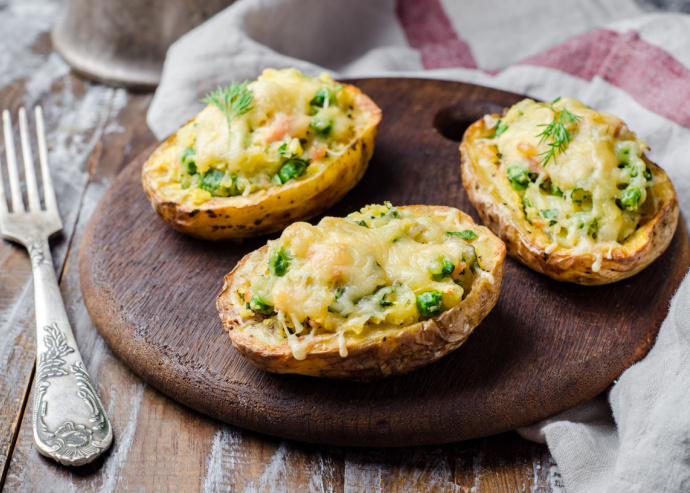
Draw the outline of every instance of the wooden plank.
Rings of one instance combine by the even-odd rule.
[[[558,492],[557,469],[545,445],[533,443],[522,439],[515,431],[482,439],[454,444],[455,468],[455,484],[458,490],[464,492],[524,492],[537,493]]]
[[[13,57],[3,58],[0,74],[0,107],[11,109],[17,136],[17,108],[22,105],[42,104],[48,133],[49,159],[58,202],[64,225],[64,232],[51,241],[53,257],[58,273],[62,270],[77,219],[83,192],[89,179],[88,158],[102,134],[107,117],[113,106],[124,102],[114,89],[90,84],[70,75],[68,66],[50,49],[48,31],[52,25],[57,6],[52,2],[37,0],[26,2],[13,0],[0,17],[0,26],[6,34],[15,33],[11,38],[12,49],[20,53],[23,60],[19,65]],[[31,269],[27,254],[22,247],[4,241],[0,243],[0,341],[0,366],[7,369],[0,380],[0,486],[7,467],[7,460],[14,442],[35,358],[35,329]],[[4,163],[4,141],[0,152]]]

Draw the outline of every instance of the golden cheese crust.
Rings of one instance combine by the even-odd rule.
[[[157,186],[153,170],[161,167],[161,161],[169,156],[169,150],[174,144],[176,134],[161,143],[144,164],[142,170],[142,182],[144,190],[156,213],[173,229],[203,240],[220,241],[257,236],[281,230],[295,220],[307,220],[325,211],[337,202],[362,179],[372,155],[382,112],[371,99],[353,85],[343,85],[343,90],[354,93],[354,106],[367,114],[367,123],[349,144],[345,151],[321,171],[304,179],[295,180],[244,196],[216,197],[197,205],[167,199]],[[194,119],[186,125],[195,123]]]
[[[477,276],[469,293],[459,304],[435,317],[409,326],[366,330],[359,335],[349,334],[345,336],[348,355],[341,358],[338,341],[332,336],[316,336],[318,340],[307,353],[306,359],[297,360],[285,339],[276,345],[261,335],[265,327],[261,320],[243,318],[240,314],[242,303],[232,294],[247,287],[247,265],[266,261],[270,247],[265,246],[242,259],[231,273],[225,276],[223,289],[217,299],[217,306],[223,326],[230,336],[233,345],[254,365],[266,371],[277,373],[293,373],[337,379],[368,381],[409,372],[433,362],[462,345],[474,329],[488,314],[497,302],[503,273],[504,243],[483,227],[474,225],[470,217],[452,208],[437,206],[407,206],[399,209],[410,209],[417,213],[430,215],[437,211],[455,211],[465,224],[471,224],[473,229],[482,230],[492,238],[476,255],[482,259],[482,266],[491,276]]]
[[[678,200],[673,186],[665,172],[658,166],[642,156],[654,178],[654,184],[650,189],[656,198],[657,207],[652,216],[640,224],[635,232],[619,246],[602,254],[601,265],[597,272],[592,267],[596,259],[591,253],[574,254],[566,248],[547,253],[550,244],[527,223],[523,215],[502,201],[494,191],[494,187],[510,186],[507,180],[491,179],[483,175],[478,161],[483,158],[500,162],[499,157],[479,141],[488,137],[494,132],[487,128],[485,118],[473,123],[466,131],[460,146],[462,181],[469,198],[485,224],[506,243],[509,255],[534,270],[557,280],[587,285],[601,285],[621,280],[640,272],[666,250],[675,232],[679,215]],[[500,115],[491,115],[497,119]]]

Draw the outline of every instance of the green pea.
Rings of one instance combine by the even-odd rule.
[[[331,102],[334,101],[335,96],[332,90],[328,88],[321,88],[316,94],[309,104],[313,106],[324,107],[326,99],[328,99],[330,105]]]
[[[270,273],[278,277],[284,276],[288,271],[290,263],[290,252],[283,247],[279,247],[272,250],[269,256],[268,266]]]
[[[428,270],[431,276],[434,281],[440,281],[444,278],[449,277],[455,269],[455,264],[447,257],[443,255],[439,255],[431,259],[428,265]]]
[[[249,304],[251,309],[257,313],[266,316],[271,316],[275,314],[274,307],[270,304],[266,302],[263,298],[258,295],[253,295],[251,299]]]
[[[624,195],[620,200],[620,204],[623,209],[630,211],[634,211],[638,209],[641,196],[641,192],[639,188],[634,187],[627,190]]]
[[[439,291],[432,290],[417,295],[416,302],[417,307],[420,314],[425,317],[430,317],[439,314],[443,309],[443,300],[442,295]]]
[[[310,123],[309,126],[319,135],[323,136],[327,136],[331,133],[333,123],[331,119],[316,116]]]
[[[292,179],[297,178],[304,174],[306,170],[307,166],[307,162],[303,160],[299,159],[292,159],[284,163],[280,169],[278,175],[280,179],[283,184]]]

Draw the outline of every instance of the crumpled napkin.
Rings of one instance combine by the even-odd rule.
[[[652,147],[650,158],[664,167],[677,189],[682,211],[690,210],[690,21],[690,17],[680,14],[644,13],[640,6],[657,2],[624,0],[555,2],[548,0],[527,0],[522,2],[427,0],[332,1],[310,0],[240,0],[175,43],[168,52],[160,85],[150,107],[146,121],[158,138],[165,138],[202,109],[200,98],[218,85],[255,78],[265,67],[294,67],[313,75],[327,69],[334,77],[411,76],[463,81],[526,94],[536,99],[549,100],[561,95],[578,98],[591,106],[620,116]],[[648,356],[622,374],[609,392],[564,413],[518,431],[526,438],[547,443],[569,492],[690,492],[690,282],[686,279],[674,298],[655,345]]]

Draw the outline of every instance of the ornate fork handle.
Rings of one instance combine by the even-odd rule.
[[[31,258],[34,283],[37,330],[37,358],[32,421],[35,442],[40,453],[66,465],[81,465],[92,461],[109,447],[113,436],[111,424],[91,379],[86,371],[68,320],[62,296],[59,288],[46,236],[35,236],[25,242]]]

